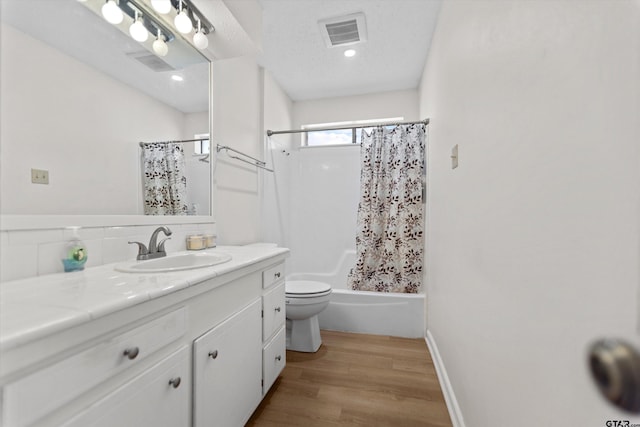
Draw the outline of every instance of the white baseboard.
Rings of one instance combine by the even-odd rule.
[[[428,329],[427,331],[425,339],[433,360],[437,375],[440,382],[447,407],[452,421],[453,427],[466,427],[464,420],[453,389],[449,380],[446,369],[440,355],[434,337]]]

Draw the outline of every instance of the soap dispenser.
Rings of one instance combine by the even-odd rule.
[[[62,257],[62,262],[64,267],[64,271],[67,272],[79,271],[83,270],[88,258],[88,252],[86,247],[82,241],[78,238],[78,231],[79,227],[69,227],[72,233],[72,237],[64,246]]]

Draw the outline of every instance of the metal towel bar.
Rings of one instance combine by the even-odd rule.
[[[263,161],[255,158],[244,153],[227,146],[220,145],[216,145],[216,151],[219,152],[223,150],[227,151],[227,155],[231,158],[247,163],[270,172],[273,172],[274,170],[266,167],[266,163]],[[244,157],[240,157],[229,153],[230,152],[236,153]]]

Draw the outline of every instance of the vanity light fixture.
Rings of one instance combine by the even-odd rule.
[[[207,49],[209,41],[207,36],[216,30],[190,0],[150,0],[152,6],[149,6],[149,0],[106,0],[101,9],[102,14],[107,21],[115,25],[121,24],[124,20],[124,15],[132,19],[132,23],[129,27],[129,33],[134,40],[144,44],[149,38],[149,34],[158,34],[152,44],[152,50],[161,57],[168,55],[168,43],[175,39],[175,32],[176,28],[181,34],[190,35],[195,30],[191,39],[191,44],[201,50]],[[159,13],[169,13],[173,7],[176,13],[174,20],[175,29],[164,20],[153,13],[151,8]],[[88,0],[76,0],[83,3]]]
[[[160,29],[158,27],[157,32],[157,37],[155,41],[153,42],[152,47],[154,51],[158,56],[163,57],[167,55],[169,50],[168,47],[167,43],[165,41],[165,37],[162,33]]]
[[[164,15],[169,13],[172,7],[171,0],[151,0],[151,4],[155,11],[159,13]]]
[[[351,57],[355,56],[356,52],[354,49],[348,49],[344,51],[344,56],[347,57]]]
[[[208,46],[208,39],[207,37],[202,30],[201,24],[201,20],[199,18],[197,21],[198,23],[197,30],[193,37],[193,41],[195,46],[199,49],[206,49]]]
[[[122,11],[119,7],[116,0],[107,0],[105,4],[102,6],[101,11],[104,18],[110,23],[116,25],[122,23],[124,16]]]
[[[187,14],[186,9],[183,5],[182,0],[179,1],[178,13],[174,19],[174,23],[178,31],[184,34],[187,34],[191,32],[193,28],[193,25],[191,20]]]
[[[136,10],[133,24],[129,28],[129,33],[133,39],[139,42],[145,42],[148,38],[149,34],[142,21],[142,18],[137,10]]]

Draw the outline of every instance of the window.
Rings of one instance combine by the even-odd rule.
[[[306,144],[302,145],[311,146],[336,145],[351,144],[356,142],[353,138],[353,129],[344,129],[340,130],[317,131],[306,133]]]
[[[311,131],[302,133],[301,142],[301,147],[312,147],[336,145],[360,144],[363,127],[363,125],[374,123],[395,123],[403,120],[403,117],[366,120],[326,123],[304,125],[300,128]],[[344,128],[343,129],[315,130],[316,129],[335,128]],[[364,130],[370,131],[373,127],[368,127]],[[349,126],[355,126],[350,129]]]
[[[204,155],[210,153],[210,148],[209,133],[205,134],[198,134],[194,135],[194,139],[201,139],[194,142],[194,155]]]

